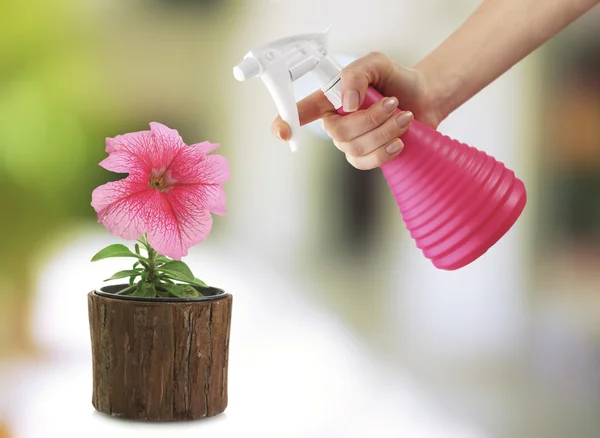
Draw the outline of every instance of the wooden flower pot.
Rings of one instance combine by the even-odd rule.
[[[131,419],[154,421],[171,421],[197,419],[217,415],[226,409],[228,398],[227,382],[232,296],[219,289],[203,290],[205,297],[184,299],[124,297],[113,294],[125,286],[108,286],[88,294],[88,301],[93,363],[93,389],[92,404],[99,412]]]

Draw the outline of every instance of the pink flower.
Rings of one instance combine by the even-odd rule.
[[[176,131],[156,122],[151,122],[149,131],[136,132],[106,139],[106,152],[110,155],[99,164],[106,169],[118,173],[129,173],[127,178],[100,186],[93,191],[91,203],[98,215],[98,220],[113,234],[127,240],[134,240],[147,233],[148,241],[157,252],[177,260],[187,255],[188,249],[204,240],[212,228],[211,212],[224,216],[226,197],[222,184],[230,178],[229,165],[225,157],[218,155],[206,155],[220,146],[206,142],[187,146]]]

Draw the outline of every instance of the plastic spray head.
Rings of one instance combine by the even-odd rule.
[[[300,126],[298,111],[292,83],[311,71],[324,89],[331,86],[332,81],[336,80],[341,70],[340,65],[330,58],[327,53],[327,38],[329,29],[322,33],[304,34],[279,39],[254,49],[247,53],[242,61],[233,68],[233,75],[239,82],[255,77],[260,77],[266,86],[274,101],[280,116],[291,128],[291,135],[289,143],[292,151],[296,151],[298,147],[298,137]]]

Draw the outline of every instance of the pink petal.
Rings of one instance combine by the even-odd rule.
[[[208,154],[213,151],[217,149],[220,145],[218,144],[213,144],[207,141],[204,142],[190,145],[189,147],[194,149],[198,152],[202,154]]]
[[[192,191],[176,187],[166,193],[154,192],[154,197],[146,204],[148,229],[147,233],[148,241],[154,248],[158,252],[174,259],[179,260],[188,254],[188,249],[204,240],[208,235],[212,227],[212,218],[209,211],[205,209],[199,204],[197,195]]]
[[[154,147],[154,140],[150,131],[141,131],[117,136],[114,138],[106,138],[106,151],[110,156],[102,161],[99,165],[108,170],[119,173],[128,173],[141,171],[148,172],[152,166],[152,162],[147,155],[147,151]]]
[[[177,130],[172,129],[163,124],[156,122],[150,122],[151,131],[156,138],[160,141],[166,143],[171,143],[179,145],[184,143]]]
[[[110,171],[119,173],[138,174],[149,176],[150,166],[140,160],[135,156],[126,152],[119,151],[113,153],[99,163],[100,166]]]
[[[92,204],[98,215],[98,220],[113,234],[127,240],[138,239],[146,230],[146,215],[145,211],[147,202],[152,198],[154,192],[143,179],[130,176],[125,179],[105,184],[95,189],[92,194]]]
[[[218,215],[224,216],[226,213],[226,194],[223,185],[203,185],[194,187],[201,193],[205,200],[206,204],[206,208],[212,212]]]
[[[151,122],[149,131],[131,133],[106,139],[106,150],[109,156],[99,164],[108,170],[129,174],[128,178],[98,187],[92,194],[92,204],[98,215],[98,219],[110,232],[127,240],[139,238],[143,233],[147,233],[150,244],[160,253],[177,260],[186,255],[189,248],[203,241],[210,232],[212,225],[211,211],[217,214],[225,214],[226,196],[222,184],[230,178],[229,164],[223,155],[206,155],[220,146],[207,142],[186,146],[177,131],[159,123]],[[162,192],[148,187],[151,174],[163,178],[167,185],[166,191]]]
[[[167,169],[185,145],[178,132],[158,123],[152,121],[150,131],[135,132],[106,139],[106,151],[110,156],[99,164],[108,170],[121,173],[130,173],[143,172],[147,174],[153,169],[160,170]]]
[[[196,148],[186,147],[181,152],[174,160],[169,169],[172,176],[177,182],[185,184],[221,184],[227,181],[230,177],[229,163],[225,157],[220,155],[206,155]]]
[[[151,122],[150,125],[152,134],[155,140],[156,147],[152,154],[153,154],[155,159],[153,169],[165,169],[169,168],[176,157],[183,149],[187,147],[180,136],[177,131],[169,128],[164,125],[157,122]]]
[[[226,194],[223,186],[218,184],[213,185],[199,184],[183,184],[177,186],[178,191],[185,191],[194,204],[200,208],[208,210],[222,216],[226,214]]]

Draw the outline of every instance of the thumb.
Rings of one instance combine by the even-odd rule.
[[[374,52],[351,63],[342,70],[340,84],[343,108],[344,112],[353,112],[358,110],[363,104],[367,90],[370,84],[377,86],[385,82],[391,76],[394,69],[394,63],[384,54],[378,52]]]
[[[303,126],[326,116],[337,112],[321,90],[317,90],[297,103],[300,126]],[[287,142],[291,137],[291,129],[289,125],[278,116],[277,117],[272,124],[271,131],[274,137]]]

